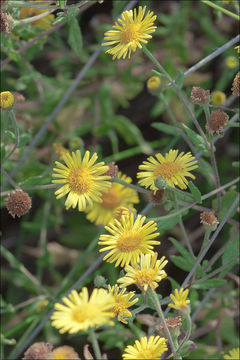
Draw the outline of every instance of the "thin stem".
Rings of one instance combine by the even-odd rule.
[[[187,314],[186,316],[185,314],[185,318],[187,326],[187,330],[184,338],[180,344],[177,350],[177,352],[179,351],[184,344],[189,338],[191,334],[192,328],[192,321],[190,315],[191,314]]]
[[[16,142],[13,148],[8,155],[3,161],[2,164],[8,159],[10,158],[10,157],[15,151],[18,147],[20,142],[20,137],[19,130],[17,122],[14,111],[12,108],[9,112],[13,125],[16,139]]]
[[[25,186],[21,187],[17,185],[17,188],[21,188],[23,190],[33,190],[46,189],[50,189],[54,188],[58,186],[58,184],[47,184],[45,185],[41,185],[29,186]],[[9,192],[10,191],[5,191],[0,193],[0,196],[4,196],[8,194]],[[10,183],[10,180],[9,181]]]
[[[166,336],[168,340],[173,354],[176,353],[176,349],[173,342],[170,332],[166,323],[165,319],[160,303],[156,294],[155,291],[150,288],[148,290],[151,297],[154,303],[156,310],[161,321],[162,321],[165,333]]]
[[[90,330],[89,334],[90,340],[92,344],[94,352],[96,359],[102,359],[102,358],[99,345],[94,328],[90,328]]]
[[[201,0],[201,2],[217,10],[218,10],[223,13],[231,17],[232,17],[237,20],[240,21],[240,17],[236,14],[218,5],[217,4],[207,0]]]
[[[114,177],[114,182],[118,183],[122,185],[130,188],[141,193],[147,194],[148,195],[152,193],[148,190],[142,188],[136,185],[130,184],[116,177],[115,179]]]
[[[210,233],[211,235],[211,230],[209,229],[205,229],[204,239],[202,243],[201,250],[200,248],[199,254],[201,254],[203,250],[207,245],[209,241]]]
[[[146,47],[145,45],[142,45],[142,48],[144,52],[149,58],[156,66],[160,71],[162,73],[166,76],[176,91],[177,94],[179,98],[190,115],[193,121],[195,126],[202,137],[205,143],[208,150],[210,151],[209,145],[207,139],[194,114],[188,105],[186,101],[181,92],[177,86],[174,81],[168,73],[158,61]]]
[[[1,171],[5,176],[6,177],[7,177],[10,184],[16,189],[20,189],[20,188],[14,181],[10,176],[4,169],[5,168],[1,167]],[[8,190],[6,193],[6,196],[9,192]]]

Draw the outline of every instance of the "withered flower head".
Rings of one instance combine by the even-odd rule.
[[[181,316],[177,316],[179,317],[174,317],[168,318],[166,319],[166,323],[169,329],[174,329],[181,326],[182,324],[182,320]],[[163,332],[164,334],[164,328],[162,322],[160,324],[156,326],[156,330],[162,333]]]
[[[4,201],[8,211],[12,216],[14,219],[16,215],[17,216],[20,217],[27,213],[30,210],[32,203],[31,199],[28,194],[24,192],[21,190],[16,190],[11,193],[11,195],[9,194],[7,198]]]
[[[4,34],[9,34],[12,27],[12,25],[14,21],[12,17],[8,14],[1,11],[0,12],[0,32]]]
[[[200,105],[208,104],[210,99],[210,92],[209,90],[205,90],[199,87],[195,87],[195,85],[192,89],[190,98],[192,102]]]
[[[207,229],[211,229],[209,230],[214,231],[219,223],[213,211],[207,211],[200,214],[200,223]]]
[[[217,135],[221,134],[228,121],[229,117],[225,112],[218,110],[216,110],[211,112],[208,123],[206,125],[206,129],[208,132],[209,133],[213,135],[213,134],[217,134]]]
[[[69,346],[65,345],[64,346],[58,347],[53,350],[50,354],[48,359],[50,360],[64,359],[68,360],[69,359],[74,360],[78,360],[80,359],[78,355],[73,348]]]
[[[233,81],[232,88],[231,87],[232,93],[234,95],[240,96],[240,72],[238,72],[235,77]]]
[[[50,343],[41,342],[37,342],[30,346],[24,354],[24,358],[23,356],[22,360],[45,360],[49,359],[49,356],[53,348],[53,345]]]
[[[109,168],[109,170],[103,175],[111,176],[111,180],[109,181],[113,181],[116,176],[117,176],[118,172],[118,167],[119,166],[115,165],[115,162],[111,162],[111,163],[106,164]]]
[[[160,189],[155,192],[153,190],[151,193],[151,202],[152,202],[156,205],[160,204],[162,202],[164,195],[165,191],[164,189]]]

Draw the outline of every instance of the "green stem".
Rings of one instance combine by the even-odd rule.
[[[189,338],[191,334],[192,326],[192,321],[190,315],[191,314],[186,314],[185,317],[187,325],[187,330],[184,338],[180,344],[177,350],[178,353],[179,351],[184,344]]]
[[[165,319],[160,303],[156,294],[155,291],[150,288],[148,290],[151,297],[153,301],[157,312],[159,317],[163,324],[165,334],[169,342],[171,350],[173,354],[176,353],[176,349],[173,342],[170,332],[166,323]]]
[[[205,231],[204,238],[199,254],[199,256],[207,245],[209,241],[210,235],[212,231],[210,229],[206,229]]]
[[[148,190],[142,188],[136,185],[130,184],[118,178],[114,178],[114,182],[118,183],[122,185],[130,188],[135,190],[136,191],[149,195],[151,192]]]
[[[16,141],[16,142],[13,148],[8,155],[4,160],[3,162],[5,162],[15,151],[18,147],[20,142],[20,137],[19,130],[17,122],[14,111],[12,108],[9,112],[13,125],[15,133]]]
[[[97,360],[102,358],[99,345],[94,328],[90,328],[90,332],[89,334],[91,343],[92,343],[93,348],[95,356]]]
[[[223,13],[224,13],[229,16],[230,16],[239,21],[240,21],[240,17],[236,14],[218,5],[217,4],[207,0],[201,0],[202,2],[203,3],[218,10]]]

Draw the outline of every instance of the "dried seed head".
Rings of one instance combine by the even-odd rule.
[[[234,95],[235,95],[239,96],[240,94],[240,72],[238,72],[235,77],[233,81],[232,88],[231,88],[233,96]]]
[[[50,343],[41,342],[37,342],[30,346],[24,354],[24,358],[23,356],[22,360],[45,360],[49,359],[49,356],[53,348],[53,345]]]
[[[190,98],[192,102],[200,105],[207,104],[209,103],[210,97],[210,92],[209,90],[205,90],[199,87],[195,87],[195,85],[192,89]]]
[[[20,217],[27,213],[30,210],[32,203],[31,199],[28,194],[24,192],[21,190],[16,190],[11,193],[11,195],[9,194],[7,198],[4,201],[8,211],[12,216],[14,219],[16,215],[17,216]]]
[[[109,168],[109,170],[103,175],[111,176],[111,179],[108,181],[113,181],[116,176],[117,176],[118,171],[118,167],[119,166],[115,165],[115,162],[111,162],[111,163],[106,164]]]
[[[229,117],[225,112],[218,110],[211,112],[208,123],[206,125],[206,130],[211,134],[221,134],[228,121]]]
[[[152,202],[157,205],[161,203],[163,199],[165,192],[165,190],[164,189],[160,189],[155,192],[152,191],[151,194],[151,202]]]
[[[14,21],[12,17],[8,14],[1,11],[0,12],[0,32],[4,34],[9,34],[11,29],[12,29]]]
[[[181,316],[176,317],[168,318],[166,320],[167,325],[169,329],[174,329],[181,326],[182,324],[182,320]],[[156,330],[162,332],[164,332],[164,328],[162,323],[160,323],[160,324],[156,326]]]
[[[124,215],[126,215],[130,216],[131,212],[128,208],[121,206],[117,208],[114,212],[114,218],[120,222],[121,221],[121,217]]]
[[[65,346],[58,347],[53,350],[49,355],[48,359],[51,360],[64,359],[69,360],[67,359],[76,360],[80,360],[79,355],[75,352],[74,348],[70,347],[71,346],[63,345]]]
[[[156,76],[151,76],[147,81],[147,88],[150,90],[157,90],[159,89],[161,85],[161,81],[160,77]]]
[[[219,223],[213,211],[208,211],[200,214],[200,222],[205,228],[206,229],[210,229],[212,231],[216,230],[217,226]]]

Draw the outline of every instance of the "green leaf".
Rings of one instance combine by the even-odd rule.
[[[188,186],[191,192],[194,197],[194,198],[197,202],[201,204],[202,203],[201,194],[201,193],[197,186],[192,183],[192,181],[189,181]]]
[[[183,87],[184,81],[184,75],[183,70],[182,72],[179,68],[177,71],[177,76],[175,80],[175,82],[179,89],[181,89]]]
[[[218,215],[218,221],[220,222],[224,217],[233,203],[237,196],[238,195],[236,191],[234,190],[229,190],[227,193],[222,196],[221,201],[221,208]],[[213,209],[216,210],[217,208],[217,199],[214,199],[212,203]],[[229,218],[235,215],[238,205],[238,203],[235,208],[236,209],[233,209],[232,213]]]
[[[222,265],[224,265],[231,261],[234,258],[239,255],[240,250],[239,247],[239,239],[237,235],[236,236],[234,240],[228,242],[226,246],[225,250],[222,257]],[[236,262],[236,259],[235,260]]]
[[[169,125],[161,122],[157,122],[159,123],[152,123],[151,126],[156,129],[163,132],[164,133],[172,135],[176,135],[176,126]]]
[[[8,136],[14,143],[16,140],[16,138],[15,133],[9,130],[5,130],[4,133],[4,135]]]
[[[217,287],[222,286],[226,283],[226,280],[217,278],[212,278],[214,279],[207,279],[197,284],[195,284],[194,283],[193,288],[201,290],[205,290]]]
[[[159,218],[158,221],[157,228],[158,226],[158,231],[171,229],[172,228],[179,222],[182,216],[182,215],[186,215],[188,212],[189,211],[184,209],[183,213],[175,215],[173,214],[177,212],[174,210],[167,215]]]
[[[167,279],[170,281],[172,290],[171,292],[172,292],[176,289],[179,289],[180,288],[180,284],[174,279],[172,277],[168,276]]]
[[[192,269],[193,265],[193,262],[191,260],[187,260],[181,256],[177,256],[173,255],[171,256],[171,260],[174,264],[175,265],[181,269],[188,272]]]
[[[179,241],[178,241],[172,237],[169,237],[169,239],[176,248],[181,255],[188,261],[190,259],[192,259],[191,256],[187,250],[181,245]]]
[[[68,42],[74,53],[80,58],[82,54],[82,45],[83,43],[81,30],[78,22],[76,18],[75,17],[70,20],[68,28]]]
[[[191,140],[198,150],[202,150],[204,155],[207,156],[209,156],[209,152],[203,139],[202,136],[201,136],[191,129],[185,124],[182,124],[182,127],[185,132],[188,136],[190,140]]]

